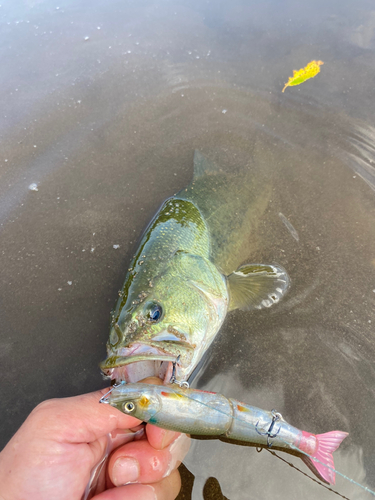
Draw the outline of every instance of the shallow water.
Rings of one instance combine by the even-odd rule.
[[[226,169],[253,168],[255,183],[263,180],[269,201],[249,239],[248,262],[278,262],[288,270],[292,284],[287,296],[277,307],[253,313],[231,312],[192,384],[196,387],[216,391],[266,409],[276,408],[291,424],[318,434],[337,428],[351,433],[334,457],[337,470],[375,490],[375,439],[371,430],[375,408],[375,338],[375,168],[374,88],[375,66],[375,10],[370,2],[307,1],[269,2],[136,1],[103,3],[96,1],[33,1],[3,2],[0,11],[0,51],[2,58],[0,135],[1,312],[0,351],[3,372],[1,436],[2,446],[38,402],[50,397],[73,395],[103,387],[97,363],[104,358],[109,326],[109,316],[139,236],[164,199],[178,191],[191,180],[194,149],[199,149]],[[266,452],[220,442],[196,440],[184,464],[195,477],[191,498],[221,498],[211,477],[218,481],[223,495],[232,500],[255,498],[330,498],[333,494]],[[325,61],[319,76],[299,86],[280,91],[290,75],[314,58]],[[351,499],[371,497],[357,486],[338,476],[336,490]],[[282,455],[305,472],[309,472],[298,458]],[[189,475],[185,473],[185,498],[189,498]]]

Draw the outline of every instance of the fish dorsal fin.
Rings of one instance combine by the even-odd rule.
[[[289,278],[287,273],[281,266],[260,264],[248,264],[241,267],[227,277],[228,289],[229,287],[230,301],[229,310],[237,309],[246,310],[260,309],[271,306],[279,301],[286,292],[289,284]]]
[[[204,156],[200,151],[196,150],[194,152],[194,179],[196,179],[210,172],[216,172],[218,171],[218,167],[211,161]]]

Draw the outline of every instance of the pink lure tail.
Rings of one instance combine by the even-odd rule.
[[[301,458],[314,474],[320,479],[329,484],[335,484],[335,478],[334,463],[332,454],[340,445],[343,440],[347,437],[348,433],[340,431],[333,431],[326,433],[316,435],[303,431],[303,436],[298,447],[303,451],[309,454],[310,456],[303,455]]]

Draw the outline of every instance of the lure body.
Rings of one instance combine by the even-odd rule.
[[[108,403],[125,413],[162,428],[195,435],[215,436],[235,441],[247,442],[258,446],[269,447],[273,446],[288,451],[299,451],[304,462],[319,478],[328,483],[334,484],[335,478],[334,466],[332,454],[348,434],[341,431],[334,431],[318,435],[303,431],[287,423],[279,413],[260,409],[216,393],[181,388],[177,386],[159,386],[139,383],[141,384],[122,384],[115,387],[103,402]]]

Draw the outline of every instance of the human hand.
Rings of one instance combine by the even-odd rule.
[[[149,424],[145,426],[135,418],[122,413],[108,405],[99,405],[99,400],[106,390],[69,398],[45,401],[36,407],[0,454],[0,500],[81,500],[92,470],[104,457],[110,435],[113,452],[106,464],[106,474],[100,477],[92,500],[174,500],[180,489],[180,477],[177,468],[189,449],[189,438],[185,435],[170,431],[163,430]],[[160,383],[157,379],[152,379],[147,382]]]

